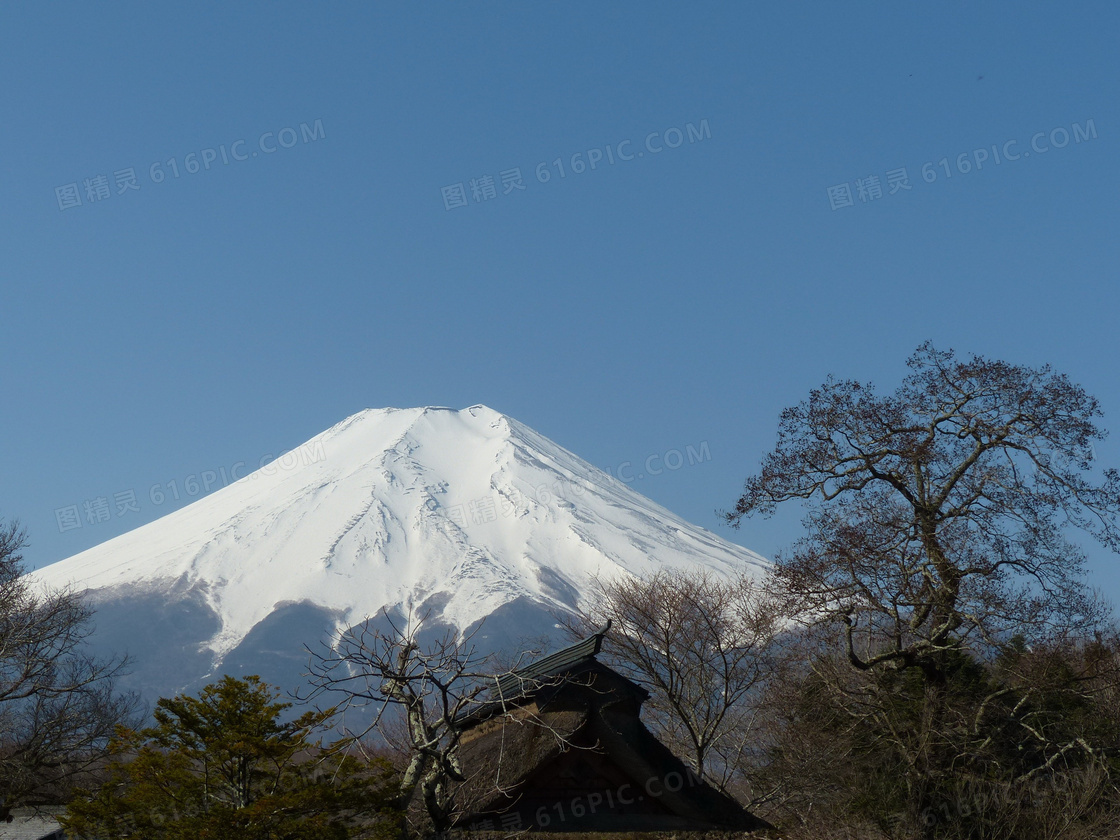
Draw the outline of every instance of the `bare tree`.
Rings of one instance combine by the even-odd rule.
[[[842,836],[841,825],[878,826],[884,839],[927,835],[975,840],[1024,840],[1114,836],[1120,811],[1120,790],[1114,764],[1120,729],[1118,706],[1120,647],[1115,636],[1027,647],[1018,642],[991,663],[957,655],[957,668],[949,672],[948,698],[936,734],[921,725],[930,708],[923,702],[921,672],[917,669],[853,669],[842,649],[826,638],[827,625],[817,625],[798,635],[805,658],[767,688],[760,725],[767,758],[755,770],[760,788],[772,793],[762,816],[790,830],[790,837],[817,836],[824,825],[833,827],[829,836]],[[944,750],[947,772],[926,787],[926,797],[918,814],[908,813],[908,796],[919,760],[930,741]]]
[[[23,574],[21,550],[26,546],[26,535],[15,521],[0,526],[0,811],[25,802],[41,799],[97,764],[116,725],[132,722],[138,704],[135,697],[116,693],[113,681],[125,665],[122,659],[100,660],[89,655],[83,644],[92,631],[92,610],[69,592],[46,592],[33,587]]]
[[[331,644],[310,652],[309,675],[312,687],[308,701],[323,695],[342,694],[339,711],[371,707],[375,715],[363,732],[351,733],[356,741],[376,731],[407,753],[395,808],[405,814],[418,792],[434,832],[442,835],[450,829],[458,813],[455,797],[456,785],[466,780],[459,758],[462,717],[483,702],[483,695],[496,685],[497,676],[487,670],[489,659],[476,653],[471,634],[463,637],[449,630],[442,638],[423,646],[418,639],[425,619],[396,625],[384,610],[380,615],[390,628],[388,632],[379,629],[374,618],[341,633]],[[402,729],[405,743],[399,744]]]
[[[601,656],[618,670],[646,687],[651,695],[646,708],[659,735],[683,752],[698,775],[725,789],[741,761],[743,752],[751,749],[752,691],[766,680],[777,654],[775,642],[783,624],[779,600],[761,584],[746,575],[730,581],[706,571],[688,572],[662,570],[648,579],[624,578],[598,582],[587,611],[567,622],[571,635],[583,635],[609,618],[615,622],[615,631]]]
[[[1106,436],[1093,422],[1100,414],[1097,401],[1048,367],[1032,369],[976,357],[963,362],[926,344],[909,359],[912,373],[892,396],[878,397],[870,385],[831,379],[805,402],[782,413],[777,448],[764,459],[760,475],[751,477],[728,521],[736,527],[745,516],[772,512],[778,504],[794,500],[816,502],[807,519],[810,533],[778,565],[779,573],[810,609],[824,610],[844,625],[849,661],[860,670],[887,663],[920,667],[935,675],[938,651],[948,650],[972,634],[997,644],[1002,630],[1039,632],[1094,622],[1101,613],[1082,585],[1084,554],[1064,536],[1063,525],[1080,526],[1113,550],[1120,548],[1120,472],[1105,470],[1100,485],[1089,480],[1092,442]],[[856,624],[874,621],[890,638],[890,645],[873,651],[858,649]]]
[[[926,343],[908,361],[911,373],[893,394],[880,397],[869,384],[831,378],[803,403],[782,412],[777,447],[763,459],[760,474],[750,477],[728,521],[737,526],[745,518],[795,500],[807,505],[807,535],[777,559],[777,576],[798,599],[807,620],[837,627],[848,664],[857,672],[883,674],[854,687],[833,683],[837,691],[847,691],[847,710],[874,718],[883,733],[905,747],[900,771],[910,787],[911,818],[927,805],[931,787],[972,755],[943,736],[957,730],[948,693],[981,663],[1007,650],[1015,635],[1037,643],[1096,627],[1107,612],[1083,584],[1084,554],[1066,535],[1069,526],[1088,532],[1113,551],[1120,547],[1120,473],[1110,468],[1093,477],[1092,443],[1106,435],[1094,422],[1101,414],[1096,399],[1048,367],[1031,368],[975,357],[963,361]],[[1032,742],[1023,713],[1033,707],[1015,687],[976,677],[967,690],[978,693],[972,713],[981,723],[972,746],[985,743],[987,727],[1016,718],[1021,737]],[[920,704],[906,727],[891,731],[898,720],[885,714],[908,689],[911,674],[918,677]],[[1029,752],[1039,767],[1084,745],[1047,736]]]

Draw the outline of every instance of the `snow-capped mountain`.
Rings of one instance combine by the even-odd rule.
[[[131,685],[150,698],[194,689],[221,673],[259,673],[284,686],[297,679],[308,659],[303,647],[388,608],[395,615],[430,615],[427,624],[466,630],[486,619],[480,639],[497,649],[505,642],[554,632],[553,612],[575,608],[595,576],[645,575],[663,567],[703,567],[725,574],[765,569],[763,558],[686,522],[533,430],[480,404],[460,411],[442,408],[368,410],[348,418],[259,471],[154,522],[32,574],[46,585],[84,590],[97,609],[97,646],[129,651],[135,660]]]

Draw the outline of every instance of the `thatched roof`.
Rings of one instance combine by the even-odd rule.
[[[460,752],[460,760],[467,780],[456,793],[461,806],[473,812],[500,811],[515,801],[522,786],[535,771],[572,748],[572,743],[587,722],[587,711],[572,710],[541,712],[534,705],[489,720],[464,735]]]
[[[506,679],[508,694],[492,700],[483,708],[463,720],[460,762],[467,779],[455,792],[462,815],[460,827],[491,823],[497,818],[516,817],[517,827],[556,830],[747,830],[768,827],[727,796],[704,782],[652,735],[638,716],[648,692],[596,660],[604,630],[519,672],[516,680]]]
[[[604,637],[612,625],[612,620],[608,619],[607,623],[594,634],[566,648],[549,655],[523,668],[502,676],[497,681],[495,693],[503,697],[511,698],[533,688],[536,683],[546,681],[557,675],[569,673],[572,669],[588,661],[593,660],[600,651]]]
[[[607,671],[617,683],[610,688],[615,691],[629,691],[639,706],[649,696],[647,691],[620,674],[605,668],[595,658],[612,623],[609,619],[605,626],[583,640],[534,662],[527,666],[498,677],[486,700],[458,718],[457,722],[460,728],[468,729],[494,715],[501,714],[529,703],[543,704],[574,682],[590,683],[593,671]]]

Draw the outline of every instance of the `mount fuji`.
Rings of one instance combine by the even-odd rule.
[[[95,648],[131,654],[133,671],[123,684],[150,700],[196,689],[224,674],[256,674],[287,689],[299,683],[308,658],[304,648],[382,611],[399,618],[426,616],[425,628],[470,631],[486,619],[474,641],[493,651],[528,638],[556,635],[556,615],[579,608],[595,577],[644,576],[664,568],[704,568],[721,575],[762,574],[769,565],[762,557],[685,521],[530,428],[483,405],[463,408],[372,409],[355,414],[269,465],[165,517],[31,574],[44,585],[82,592],[95,609]]]

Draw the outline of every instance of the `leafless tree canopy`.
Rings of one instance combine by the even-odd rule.
[[[309,675],[312,688],[309,699],[342,695],[340,710],[355,707],[371,707],[376,712],[366,731],[352,734],[358,740],[375,729],[388,740],[397,741],[403,728],[404,742],[395,744],[408,755],[401,778],[396,808],[404,813],[418,792],[435,832],[447,832],[458,813],[455,801],[455,784],[465,779],[458,755],[462,731],[455,722],[482,702],[482,695],[495,686],[496,675],[488,671],[489,658],[477,655],[470,635],[462,638],[450,631],[437,641],[424,645],[417,639],[425,622],[408,620],[399,626],[382,613],[390,628],[387,632],[376,627],[374,618],[339,634],[332,644],[310,652]],[[393,712],[403,715],[402,727]]]
[[[741,753],[751,745],[752,690],[767,678],[775,655],[774,642],[780,630],[781,613],[774,597],[748,576],[731,581],[703,571],[688,573],[664,570],[647,579],[629,578],[599,583],[587,612],[568,624],[572,635],[584,635],[609,617],[616,625],[601,656],[615,668],[649,690],[652,696],[645,706],[647,717],[659,736],[686,756],[698,774],[725,788],[740,761]]]
[[[84,642],[92,631],[92,611],[75,596],[65,592],[41,592],[32,588],[22,573],[20,552],[26,544],[26,534],[13,522],[0,527],[0,808],[39,799],[63,785],[97,761],[116,725],[129,722],[138,706],[134,697],[117,695],[112,682],[123,666],[123,660],[99,661],[84,650]]]
[[[779,572],[808,609],[828,612],[847,624],[850,661],[861,669],[888,662],[904,667],[931,662],[930,655],[975,634],[992,643],[1002,631],[1045,633],[1097,621],[1101,609],[1082,589],[1083,554],[1065,535],[1066,525],[1086,530],[1111,549],[1120,548],[1120,473],[1106,469],[1098,482],[1091,479],[1092,444],[1106,435],[1094,422],[1101,414],[1096,399],[1048,367],[1033,369],[975,357],[963,362],[926,344],[908,360],[912,372],[894,394],[879,396],[869,384],[830,379],[805,402],[782,413],[777,447],[764,458],[760,474],[749,478],[734,511],[726,516],[732,524],[796,498],[811,502],[807,534],[779,564]],[[856,625],[875,624],[875,638],[889,636],[889,644],[860,650]]]
[[[1117,683],[1116,641],[1100,642],[1107,610],[1083,585],[1084,555],[1069,537],[1071,529],[1086,531],[1111,550],[1120,549],[1120,473],[1094,468],[1093,442],[1104,438],[1097,401],[1050,367],[1031,368],[975,357],[963,361],[926,343],[908,361],[911,372],[893,393],[879,396],[869,384],[831,378],[804,402],[782,413],[777,443],[726,518],[732,524],[795,500],[806,507],[806,535],[776,561],[776,573],[810,629],[838,630],[842,659],[819,647],[794,685],[785,685],[790,725],[780,726],[773,770],[795,775],[799,753],[808,761],[837,748],[869,789],[846,786],[852,804],[871,814],[885,802],[906,802],[904,821],[925,836],[956,836],[935,812],[963,779],[1020,790],[1036,779],[1095,777],[1116,757],[1101,712]],[[998,820],[968,837],[998,836]],[[956,825],[976,818],[957,810]]]

